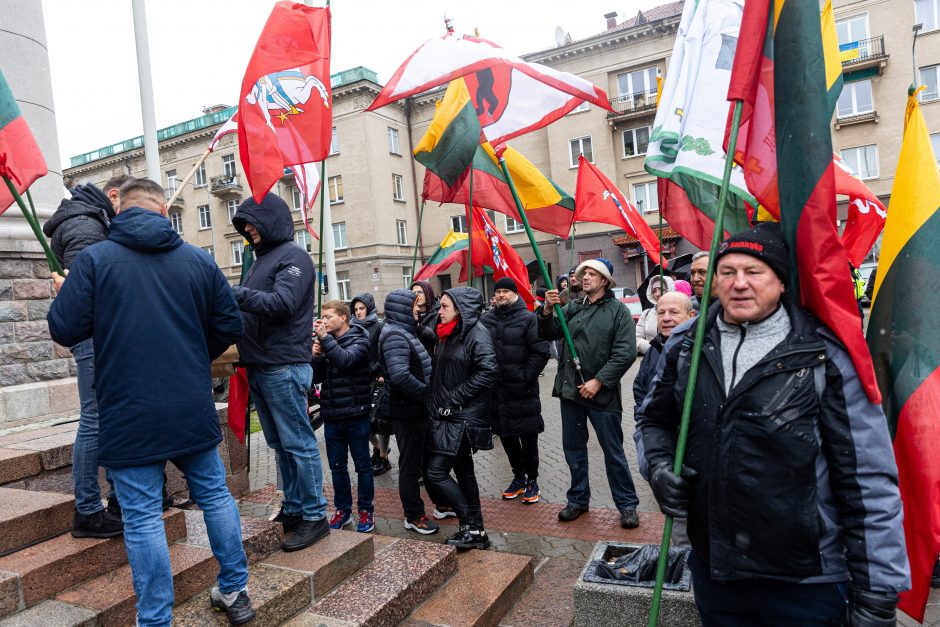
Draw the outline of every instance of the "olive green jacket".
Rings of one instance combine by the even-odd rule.
[[[575,348],[580,359],[584,382],[596,377],[604,385],[593,399],[588,400],[580,396],[578,386],[581,382],[567,345],[563,340],[558,369],[553,390],[553,396],[572,401],[591,408],[613,411],[622,411],[620,384],[621,379],[634,362],[637,354],[636,345],[635,324],[629,309],[608,290],[604,296],[593,304],[587,299],[569,302],[563,310]],[[555,314],[545,317],[543,309],[538,310],[538,330],[541,338],[551,340],[563,338],[563,332]]]

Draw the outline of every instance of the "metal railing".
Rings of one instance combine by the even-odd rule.
[[[839,46],[842,66],[849,66],[867,61],[880,59],[887,57],[884,47],[884,35],[879,36],[847,43]]]
[[[217,192],[241,188],[237,175],[233,175],[229,176],[224,175],[210,178],[210,186],[211,192]]]
[[[656,101],[657,91],[656,89],[644,92],[636,92],[619,96],[614,98],[610,98],[609,102],[615,113],[608,113],[608,116],[620,115],[650,111],[654,111],[656,107]]]
[[[877,119],[877,112],[873,109],[872,111],[863,113],[841,116],[837,114],[836,119],[836,125],[848,125]]]

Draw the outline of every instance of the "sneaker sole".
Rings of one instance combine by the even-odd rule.
[[[487,540],[486,542],[482,543],[465,544],[446,542],[444,543],[456,548],[458,550],[471,550],[475,549],[480,550],[485,550],[491,546],[491,543]]]
[[[538,496],[530,497],[524,497],[522,500],[523,503],[528,504],[534,504],[540,501],[540,495],[536,495]]]
[[[423,529],[416,526],[406,521],[404,524],[404,529],[414,531],[422,535],[430,535],[438,532],[440,529]]]
[[[365,529],[362,529],[357,527],[357,532],[362,533],[369,533],[373,531],[374,531],[375,527],[374,523],[373,525]]]
[[[516,498],[520,495],[524,493],[524,490],[520,490],[520,491],[512,493],[510,492],[505,492],[502,494],[502,498],[506,500],[511,500]]]
[[[301,545],[287,545],[286,543],[281,545],[281,549],[285,552],[293,552],[302,550],[311,546],[329,535],[329,527],[326,532],[306,542]]]
[[[228,619],[230,624],[237,625],[243,624],[255,619],[256,617],[256,612],[253,608],[250,615],[234,618],[228,615],[227,609],[222,602],[210,597],[210,601],[213,611],[217,613],[226,613]]]
[[[457,517],[455,512],[443,512],[443,513],[435,511],[432,515],[434,519],[438,520],[442,520],[450,518],[455,518]]]
[[[330,523],[329,527],[334,530],[339,530],[343,528],[352,524],[352,519],[350,518],[344,522],[339,526],[334,526]]]
[[[121,530],[106,533],[100,532],[73,530],[71,532],[72,537],[77,538],[88,538],[103,539],[121,536],[124,532]]]

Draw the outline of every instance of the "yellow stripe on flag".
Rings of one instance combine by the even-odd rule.
[[[452,228],[445,237],[440,244],[440,248],[444,249],[448,248],[458,242],[462,240],[468,239],[468,234],[464,233],[457,233]]]
[[[905,116],[905,130],[891,194],[887,220],[885,226],[873,300],[876,300],[882,282],[888,274],[888,270],[909,240],[940,207],[940,177],[928,130],[917,100],[917,93],[925,87],[921,86],[909,96]]]
[[[774,32],[776,32],[776,28],[778,24],[785,0],[771,0],[774,5],[773,9],[774,13]]]
[[[560,202],[562,197],[553,184],[530,162],[519,152],[506,145],[503,155],[524,209],[532,209],[552,206]],[[493,148],[489,142],[484,142],[482,146],[494,163],[498,164],[498,159]]]
[[[826,86],[828,92],[834,85],[839,78],[842,72],[841,58],[832,5],[832,0],[827,0],[821,14],[822,41],[823,45],[826,75]]]
[[[463,78],[459,78],[451,81],[444,95],[443,99],[436,104],[436,112],[428,129],[414,149],[414,154],[417,155],[422,152],[432,152],[446,129],[470,101],[470,96]]]

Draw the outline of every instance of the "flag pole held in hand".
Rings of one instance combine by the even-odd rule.
[[[64,276],[64,271],[62,266],[52,251],[44,235],[34,214],[30,212],[22,198],[16,189],[12,181],[3,174],[3,179],[11,194],[23,213],[33,232],[44,251],[50,270]]]

